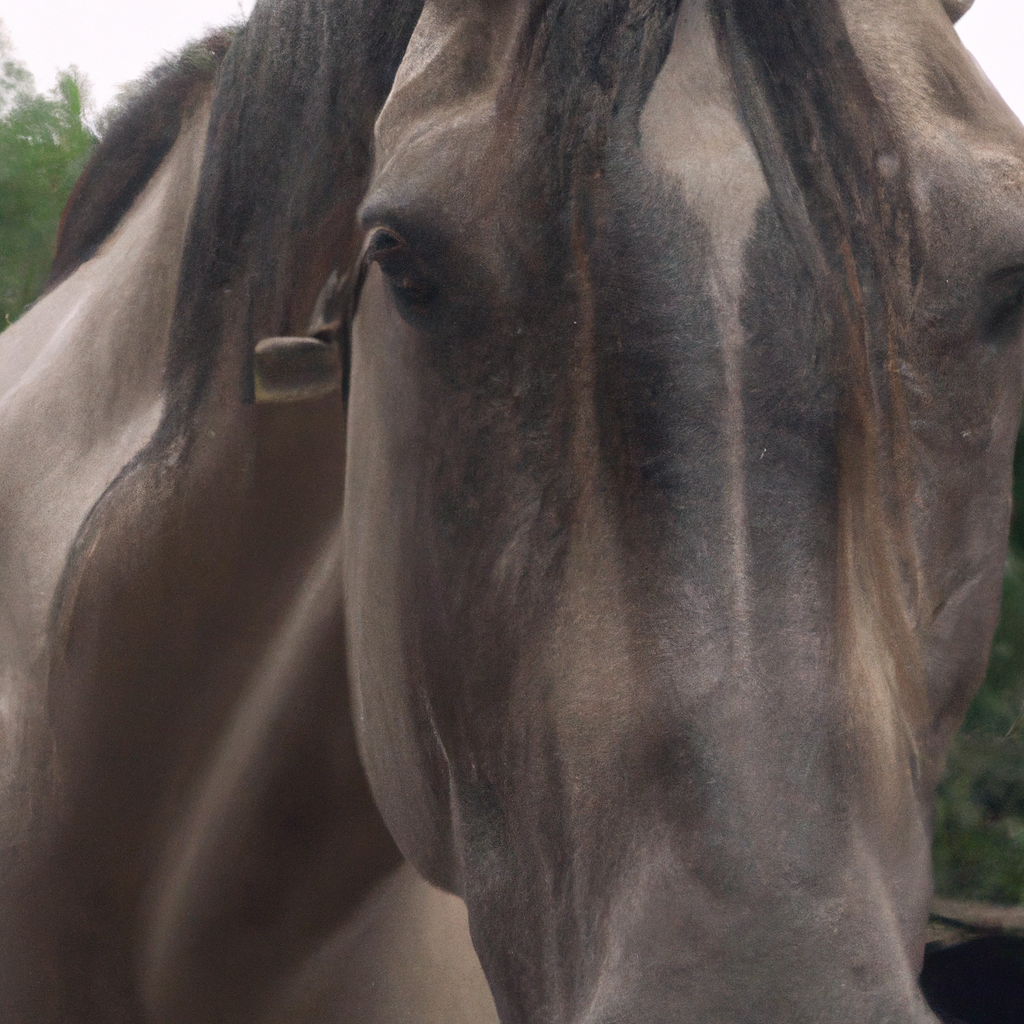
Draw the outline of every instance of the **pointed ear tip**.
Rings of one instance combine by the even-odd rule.
[[[942,0],[943,6],[951,20],[955,23],[973,6],[974,0]]]
[[[256,404],[290,402],[323,397],[342,388],[342,369],[338,347],[310,337],[272,337],[261,340],[254,350],[254,390]]]

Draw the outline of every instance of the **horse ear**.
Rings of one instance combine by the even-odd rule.
[[[973,6],[974,0],[942,0],[943,7],[951,20],[955,23]]]

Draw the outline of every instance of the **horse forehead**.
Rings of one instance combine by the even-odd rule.
[[[1024,133],[1018,120],[959,41],[946,6],[933,0],[902,0],[897,4],[874,0],[841,0],[840,6],[853,50],[900,140],[912,184],[920,234],[933,263],[953,268],[979,258],[994,265],[1018,260],[1024,221],[1020,213],[1024,202]],[[969,276],[974,271],[962,266],[961,271]]]
[[[425,5],[375,129],[376,171],[367,199],[429,200],[441,209],[462,208],[470,195],[496,197],[481,184],[503,174],[492,141],[513,125],[500,126],[496,114],[499,94],[510,77],[524,73],[517,60],[536,5],[528,0],[495,0],[491,3],[445,0]],[[939,0],[836,0],[855,56],[905,146],[919,184],[926,185],[950,169],[957,177],[998,185],[1006,176],[1007,110],[959,44],[948,11]],[[670,51],[649,93],[640,100],[640,159],[682,193],[687,207],[705,224],[717,254],[717,264],[738,280],[744,245],[754,231],[757,212],[769,200],[767,181],[734,91],[729,54],[721,51],[707,0],[682,0]],[[986,172],[978,133],[998,143]],[[1018,159],[1013,156],[1011,174],[1018,177]]]
[[[740,275],[744,244],[753,231],[757,211],[768,196],[767,182],[757,153],[739,113],[731,78],[720,53],[710,15],[706,4],[686,4],[680,14],[669,53],[640,114],[641,153],[645,162],[680,191],[688,208],[705,223],[717,253],[719,267],[729,278]]]
[[[1002,235],[992,218],[1004,216],[1007,203],[1018,205],[1024,197],[1024,136],[1016,119],[963,47],[952,24],[970,4],[943,0],[839,0],[838,6],[854,55],[902,145],[916,189],[920,226],[930,237],[949,231],[942,209],[951,195],[964,196],[957,231],[965,232],[965,218],[979,245],[986,234]],[[736,267],[760,206],[769,199],[767,180],[737,100],[729,64],[732,55],[721,51],[706,0],[683,0],[671,49],[641,113],[642,155],[681,190],[690,209],[705,222],[722,266]]]
[[[375,131],[378,171],[386,167],[398,152],[438,130],[449,131],[490,112],[510,58],[517,23],[523,18],[525,4],[511,0],[497,0],[491,5],[463,2],[436,2],[425,5],[398,70],[388,98],[377,119]]]

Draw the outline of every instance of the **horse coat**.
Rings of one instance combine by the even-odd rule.
[[[170,324],[191,206],[196,202],[217,69],[229,41],[221,36],[193,49],[161,73],[106,137],[65,214],[52,291],[3,336],[4,530],[2,891],[0,895],[0,1020],[13,1021],[395,1020],[486,1021],[494,1009],[468,939],[464,908],[405,869],[369,797],[349,722],[330,519],[339,502],[345,436],[339,394],[302,409],[230,404],[236,437],[205,466],[224,502],[190,504],[179,478],[161,502],[169,518],[146,523],[142,505],[127,510],[109,576],[72,624],[54,620],[54,593],[69,585],[67,563],[99,555],[90,512],[108,489],[128,486],[167,410],[166,371]],[[226,509],[247,525],[241,532],[214,526]],[[231,434],[212,422],[201,434],[207,444]],[[295,450],[319,454],[295,461]]]
[[[517,1022],[932,1021],[917,983],[929,891],[930,806],[947,744],[981,676],[995,620],[1009,511],[1009,468],[1020,405],[1024,243],[1024,135],[957,42],[948,8],[935,1],[452,2],[431,4],[261,3],[222,63],[182,98],[173,137],[91,224],[88,181],[68,213],[60,285],[3,338],[5,455],[5,780],[0,1009],[13,1021],[489,1019]]]

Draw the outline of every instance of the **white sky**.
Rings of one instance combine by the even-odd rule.
[[[44,90],[53,86],[57,69],[76,64],[90,78],[96,110],[100,110],[114,97],[118,85],[134,79],[165,54],[176,52],[185,42],[251,11],[255,0],[2,0],[0,16],[13,43],[15,54],[35,75],[37,88]],[[1023,121],[1024,111],[1024,0],[978,0],[960,23],[961,34],[969,48]]]
[[[976,0],[974,7],[963,16],[957,27],[964,42],[1019,118],[1024,122],[1024,28],[1024,0]]]
[[[166,55],[178,52],[189,40],[201,37],[210,28],[216,28],[250,14],[256,0],[0,0],[0,16],[16,57],[34,74],[37,89],[44,92],[55,84],[57,71],[73,64],[86,74],[92,87],[93,100],[97,113],[113,99],[119,86],[133,80]]]

